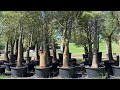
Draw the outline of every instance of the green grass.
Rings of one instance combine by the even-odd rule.
[[[0,79],[6,79],[11,77],[12,76],[0,75]]]
[[[84,52],[84,48],[82,47],[77,47],[74,43],[70,43],[69,46],[70,52],[74,54],[83,54]],[[107,52],[107,48],[106,43],[107,42],[103,41],[98,45],[100,46],[100,50],[98,50],[104,53],[102,54],[106,54]],[[113,41],[112,46],[113,53],[118,53],[116,54],[120,53],[119,46],[119,45],[114,42]]]
[[[74,43],[70,43],[69,45],[69,49],[71,53],[77,54],[81,54],[84,53],[84,48],[82,47],[77,47]]]

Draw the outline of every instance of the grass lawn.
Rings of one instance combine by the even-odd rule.
[[[12,77],[10,76],[4,75],[0,75],[0,79],[7,79]]]
[[[84,48],[83,47],[79,47],[75,46],[75,44],[74,43],[70,43],[69,46],[70,52],[73,54],[84,54]],[[103,52],[103,54],[107,54],[107,47],[105,41],[103,41],[98,45],[100,46],[100,50],[98,51]],[[112,46],[113,53],[119,54],[119,52],[120,54],[119,45],[114,42],[113,41]]]

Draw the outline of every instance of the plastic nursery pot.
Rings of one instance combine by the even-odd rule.
[[[102,59],[102,52],[98,52],[97,55],[98,62],[101,63]]]
[[[72,58],[69,60],[70,64],[75,66],[77,61],[75,58]]]
[[[15,61],[16,59],[17,61],[17,55],[13,55]]]
[[[59,69],[59,76],[63,78],[75,78],[75,73],[76,75],[75,71],[75,67],[70,67],[66,68],[62,67],[58,67]]]
[[[25,66],[21,66],[23,67],[10,67],[11,69],[11,75],[14,77],[26,77],[27,75],[27,67]]]
[[[80,66],[75,66],[76,75],[77,73],[78,75],[81,71],[84,72],[85,72],[85,66],[83,65],[78,65]]]
[[[35,64],[33,63],[27,63],[23,64],[23,65],[27,66],[27,70],[30,71],[35,71],[35,67],[34,69]]]
[[[13,63],[4,63],[5,67],[5,70],[10,71],[11,71],[11,68],[9,67],[14,66],[16,65]]]
[[[41,68],[38,66],[36,67],[35,68],[35,75],[39,78],[48,78],[50,74],[50,68],[52,67],[47,67]]]
[[[112,66],[113,71],[113,75],[117,77],[120,76],[120,67],[118,66]]]
[[[0,74],[4,74],[5,72],[5,65],[1,65],[0,68]]]
[[[0,64],[3,65],[5,63],[10,63],[8,61],[4,60],[0,60]]]
[[[71,59],[71,53],[69,53],[69,59]]]
[[[85,59],[88,58],[88,54],[83,54],[83,59],[87,60]]]
[[[60,61],[61,60],[63,60],[63,54],[62,53],[58,53]]]
[[[112,66],[117,64],[115,63],[117,62],[111,62],[108,60],[106,61],[104,61],[105,69],[108,73],[109,75],[113,75],[113,73]]]
[[[35,66],[38,65],[39,65],[39,61],[37,60],[31,60],[31,63],[35,65]]]
[[[86,68],[86,72],[89,78],[95,78],[100,76],[104,76],[105,74],[105,67],[94,68],[88,67],[84,67]]]

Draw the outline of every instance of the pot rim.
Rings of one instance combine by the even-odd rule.
[[[51,68],[51,66],[47,67],[44,67],[42,68],[34,66],[34,68],[38,70],[47,69]]]
[[[11,69],[17,69],[28,68],[26,66],[18,67],[14,66],[10,66]]]
[[[85,67],[85,69],[95,69],[93,70],[97,69],[95,70],[100,69],[104,69],[106,67],[104,66],[96,68],[89,67]]]
[[[63,69],[71,69],[76,68],[71,66],[67,67],[59,67],[59,66],[56,68]]]
[[[17,65],[14,63],[6,63],[6,62],[3,64],[8,65]]]
[[[120,69],[120,67],[118,66],[114,66],[114,65],[111,67]]]

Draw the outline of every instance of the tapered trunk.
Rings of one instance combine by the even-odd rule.
[[[93,55],[92,66],[90,67],[94,68],[98,68],[97,55],[95,52]]]
[[[61,67],[69,67],[69,41],[70,40],[66,39],[64,44],[65,46],[63,56],[63,66]]]
[[[4,59],[9,62],[8,51],[8,40],[6,43],[5,50]]]
[[[53,41],[53,62],[56,61],[56,52],[55,41]]]
[[[18,39],[16,39],[14,46],[14,55],[18,55]]]
[[[22,54],[23,52],[22,48],[23,50],[22,41],[22,34],[19,38],[18,47],[18,54],[17,63],[17,67],[21,67],[22,66],[22,62],[23,56]]]
[[[92,61],[93,56],[92,47],[91,36],[90,34],[88,40],[89,44],[88,42],[89,48],[89,56],[88,54],[89,59],[89,63],[93,62]]]
[[[46,55],[46,51],[42,51],[44,52],[40,51],[40,63],[39,64],[40,68],[42,68],[46,67],[46,62],[47,60]]]
[[[12,41],[10,43],[11,48],[10,46],[10,58],[9,63],[15,63],[14,57],[13,55],[14,51],[13,53],[14,49],[13,51],[14,48],[14,45]]]
[[[36,44],[35,47],[35,59],[38,60],[39,60],[38,48],[38,44]]]
[[[26,57],[27,55],[26,62],[26,63],[30,63],[29,53],[30,49],[28,46],[27,50],[26,55],[27,53]]]
[[[97,46],[98,42],[96,41],[98,41],[97,37],[98,33],[97,34],[97,29],[95,29],[94,36],[94,53],[93,51],[94,54],[93,55],[92,66],[90,67],[94,68],[98,68],[98,64],[97,55],[97,48],[98,50]]]
[[[50,60],[50,54],[49,45],[47,44],[45,48],[47,60],[47,66],[49,66],[51,61]]]
[[[108,52],[109,60],[112,61],[113,61],[112,51],[112,47],[111,36],[109,36],[108,39]]]

